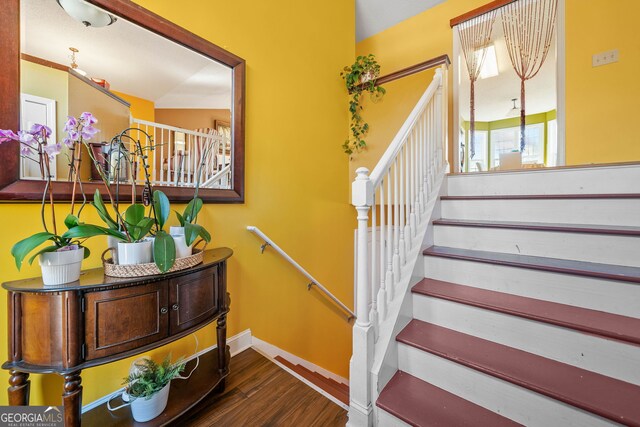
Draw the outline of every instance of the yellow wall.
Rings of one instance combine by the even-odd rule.
[[[581,164],[640,160],[640,135],[628,126],[635,121],[636,102],[640,95],[640,81],[637,76],[640,65],[640,39],[635,28],[635,20],[640,14],[640,0],[588,0],[566,0],[566,153],[567,164]],[[489,0],[449,0],[358,43],[355,50],[358,55],[374,53],[381,65],[383,75],[445,53],[452,57],[453,35],[449,23],[450,19],[485,4]],[[367,141],[369,148],[367,153],[355,155],[350,167],[352,172],[359,166],[373,167],[376,163],[432,78],[432,72],[424,72],[386,85],[387,94],[383,102],[373,105],[367,104],[362,116],[371,126]],[[621,58],[618,63],[596,68],[591,67],[591,54],[619,48]],[[450,144],[452,125],[452,74],[450,70]]]
[[[640,134],[634,129],[637,122],[637,107],[640,96],[640,39],[637,28],[637,20],[640,15],[640,2],[636,0],[590,0],[586,2],[578,0],[568,0],[566,5],[567,23],[566,66],[567,78],[566,85],[567,101],[566,115],[567,127],[566,159],[568,164],[579,164],[636,161],[640,161]],[[599,67],[592,67],[592,54],[619,49],[619,62]]]
[[[338,312],[314,291],[306,291],[306,279],[271,250],[259,254],[261,241],[245,229],[247,225],[257,225],[349,306],[353,305],[352,272],[354,211],[348,204],[348,162],[340,147],[347,135],[346,94],[337,73],[354,58],[354,0],[333,0],[321,2],[293,2],[285,0],[242,2],[198,2],[188,8],[172,0],[140,0],[140,4],[245,58],[247,62],[246,129],[246,202],[242,205],[207,205],[199,221],[213,233],[213,246],[230,246],[236,254],[229,260],[229,290],[232,298],[228,327],[230,337],[250,327],[255,336],[343,376],[348,376],[348,362],[351,352],[351,327]],[[0,219],[22,218],[20,227],[8,227],[0,244],[0,269],[3,281],[38,275],[36,265],[17,272],[9,253],[11,244],[29,234],[39,231],[37,205],[1,204]],[[118,388],[129,367],[130,359],[83,371],[84,401],[88,403]],[[55,375],[33,375],[32,380],[32,404],[55,404],[60,402],[61,382]],[[171,349],[174,357],[193,352],[194,341],[190,336],[153,353],[162,354]],[[198,333],[201,348],[211,345],[215,328],[210,326]],[[6,354],[6,316],[0,316],[0,354]],[[89,244],[93,254],[99,253],[106,243],[98,239]],[[100,260],[94,255],[83,264],[85,268],[98,266]],[[6,404],[6,393],[0,393],[0,404]],[[84,219],[96,220],[93,212]]]
[[[227,109],[209,109],[163,108],[161,109],[156,109],[155,112],[158,123],[160,123],[191,130],[207,128],[215,129],[215,122],[225,122],[229,124],[231,120],[231,110]]]
[[[147,121],[155,122],[155,105],[153,101],[116,91],[111,91],[119,97],[130,103],[130,112],[133,117],[134,118]]]

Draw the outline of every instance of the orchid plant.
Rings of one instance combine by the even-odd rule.
[[[197,224],[198,215],[203,206],[203,201],[198,195],[203,169],[210,155],[217,150],[217,145],[215,144],[205,147],[198,169],[196,182],[193,199],[187,205],[182,214],[175,211],[176,216],[180,224],[184,229],[185,241],[187,247],[194,243],[197,237],[200,237],[208,243],[211,241],[211,234],[202,226]]]
[[[166,272],[174,265],[176,256],[175,243],[173,239],[163,228],[169,216],[170,206],[168,198],[160,191],[151,192],[151,185],[149,177],[146,149],[150,146],[153,150],[152,136],[138,129],[130,128],[124,130],[113,138],[112,143],[121,145],[123,140],[133,143],[135,148],[130,152],[123,152],[124,159],[132,164],[140,158],[144,171],[145,182],[143,197],[144,204],[136,203],[136,183],[134,178],[131,184],[131,204],[122,215],[119,209],[118,191],[114,196],[110,191],[111,178],[106,173],[93,154],[92,150],[87,148],[93,162],[104,184],[114,215],[110,214],[104,202],[99,190],[96,190],[92,204],[107,227],[93,226],[95,230],[101,230],[103,234],[112,236],[123,242],[133,243],[141,241],[150,234],[154,235],[153,251],[155,264],[161,272]],[[89,132],[85,132],[85,128],[91,124],[81,120],[76,122],[68,122],[68,138],[86,145],[86,141],[92,136]],[[143,147],[139,139],[132,138],[131,131],[141,132],[150,142]],[[150,213],[146,216],[145,211],[147,203],[150,207]],[[116,186],[119,182],[119,178],[115,177]],[[121,169],[116,167],[116,172]]]
[[[59,234],[55,214],[55,206],[52,176],[52,169],[55,165],[56,156],[62,152],[62,144],[68,146],[71,154],[78,144],[78,138],[65,138],[61,144],[49,140],[53,134],[50,128],[41,124],[35,124],[27,131],[20,129],[17,133],[11,130],[0,130],[0,144],[16,140],[20,145],[20,153],[23,158],[36,162],[40,166],[41,175],[45,183],[41,204],[41,218],[43,230],[16,243],[11,249],[11,253],[15,260],[17,268],[20,269],[25,258],[47,241],[51,241],[50,245],[39,249],[29,260],[30,265],[37,256],[44,253],[83,248],[85,259],[89,254],[89,250],[83,246],[85,240],[94,235],[102,233],[91,226],[87,226],[80,222],[79,216],[73,215],[73,202],[71,211],[63,221],[68,231]],[[92,126],[98,121],[89,113],[83,113],[78,119],[85,124],[84,137],[89,140],[99,131]],[[69,176],[74,182],[71,199],[75,199],[76,183],[80,181],[78,174],[80,159],[72,154],[70,158],[69,167]],[[47,203],[50,207],[50,220],[46,220],[46,211]]]

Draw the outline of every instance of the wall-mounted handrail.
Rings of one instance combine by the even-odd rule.
[[[318,281],[276,244],[258,228],[254,226],[247,226],[247,230],[255,234],[264,240],[264,244],[260,246],[263,253],[267,246],[270,246],[312,282],[308,284],[308,289],[315,286],[325,295],[340,307],[344,311],[348,314],[347,321],[350,321],[355,318],[355,313],[351,310]]]
[[[446,54],[441,55],[419,63],[394,72],[377,78],[375,82],[375,87],[384,84],[430,69],[443,65],[449,67],[451,64],[450,57]]]

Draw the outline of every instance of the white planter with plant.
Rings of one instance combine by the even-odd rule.
[[[197,197],[197,187],[196,194],[192,200],[190,201],[182,214],[176,211],[175,212],[181,226],[174,226],[170,227],[170,232],[174,239],[176,246],[176,257],[181,258],[192,255],[193,247],[196,239],[200,237],[208,243],[211,238],[210,234],[204,228],[196,223],[198,215],[203,206],[203,201]]]
[[[85,254],[85,248],[76,245],[63,247],[54,252],[46,252],[41,254],[39,258],[39,263],[41,267],[43,284],[47,285],[55,285],[73,282],[79,279],[81,271],[81,267]]]
[[[148,358],[137,359],[133,364],[128,377],[124,379],[125,390],[122,394],[122,399],[126,404],[113,408],[108,404],[109,410],[114,411],[130,404],[133,418],[137,422],[147,422],[159,416],[167,406],[171,380],[180,377],[180,373],[185,369],[185,364],[181,359],[172,365],[168,355],[160,365]]]
[[[29,264],[39,257],[44,285],[59,285],[79,280],[82,259],[89,255],[89,250],[82,245],[87,238],[104,233],[100,228],[81,223],[79,217],[85,203],[78,209],[78,216],[74,215],[76,189],[82,190],[79,176],[80,156],[73,156],[69,164],[71,181],[73,182],[70,212],[64,219],[64,224],[68,230],[59,234],[59,225],[56,220],[53,186],[57,184],[51,179],[52,162],[62,149],[62,145],[48,142],[52,132],[49,127],[35,123],[29,130],[21,130],[16,133],[10,130],[0,130],[0,144],[11,140],[19,142],[21,155],[39,164],[45,185],[43,193],[40,214],[43,230],[16,243],[11,249],[11,253],[15,260],[16,266],[20,270],[24,260],[30,253],[37,251],[28,260]],[[98,122],[92,114],[84,112],[78,119],[70,118],[68,123],[80,123],[84,130],[82,137],[88,140],[99,131],[92,125]],[[63,142],[72,153],[80,147],[79,135],[75,138],[66,138]],[[48,221],[46,213],[47,207],[51,208]],[[47,242],[48,246],[40,247]]]
[[[150,263],[153,261],[152,254],[152,243],[149,239],[137,242],[118,242],[117,249],[118,263],[121,265],[130,265]]]

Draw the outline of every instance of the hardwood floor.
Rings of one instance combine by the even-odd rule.
[[[344,426],[347,421],[347,412],[252,349],[248,349],[232,358],[230,365],[231,373],[227,379],[226,390],[221,394],[212,394],[174,423],[173,426],[190,426],[194,427],[217,426],[221,427],[248,426],[294,426],[298,427],[323,426]]]

